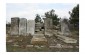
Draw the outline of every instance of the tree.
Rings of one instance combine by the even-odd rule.
[[[70,20],[70,23],[74,25],[74,27],[78,27],[79,25],[79,4],[77,4],[77,6],[72,9],[72,12],[69,11],[70,16],[69,20],[70,18],[69,22]]]
[[[54,12],[56,11],[54,10],[53,9],[45,13],[45,17],[48,18],[52,19],[53,21],[53,25],[57,25],[59,22],[58,14],[57,16]]]
[[[39,14],[36,14],[35,22],[38,23],[36,22],[41,22],[41,18]]]

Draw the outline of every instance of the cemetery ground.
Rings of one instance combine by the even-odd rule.
[[[16,36],[18,37],[9,36],[11,35],[7,33],[6,36],[7,36],[6,39],[6,46],[7,50],[6,48],[7,52],[78,52],[79,50],[79,38],[78,31],[71,31],[72,35],[71,38],[72,38],[77,40],[77,43],[75,43],[69,44],[64,42],[57,38],[59,37],[55,35],[50,36],[46,35],[43,36],[47,39],[47,45],[35,45],[31,44],[31,41],[33,37],[32,35],[26,36]],[[58,32],[57,35],[60,35]],[[40,35],[40,32],[39,33]],[[52,31],[52,33],[53,33],[53,32]]]

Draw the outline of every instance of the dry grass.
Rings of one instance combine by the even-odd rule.
[[[65,45],[69,46],[69,45],[74,47],[72,48],[59,48],[51,47],[53,48],[46,46],[42,47],[37,45],[39,47],[34,46],[26,47],[28,45],[32,45],[31,42],[31,40],[33,36],[29,35],[30,36],[23,36],[15,37],[8,35],[7,34],[6,40],[6,44],[7,52],[78,52],[79,50],[80,49],[75,47],[78,46],[79,46],[79,37],[77,33],[79,32],[74,31],[76,32],[72,32],[72,36],[71,37],[78,40],[78,43],[74,44],[67,44],[62,41],[61,42],[58,38],[57,40],[57,36],[56,38],[55,35],[50,37],[46,36],[45,36],[48,42],[48,45],[51,46],[56,46],[58,44]],[[7,42],[10,40],[13,40],[11,42]],[[18,45],[19,46],[14,46],[14,45]],[[43,45],[42,44],[42,46],[43,46]]]

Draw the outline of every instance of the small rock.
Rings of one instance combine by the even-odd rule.
[[[33,45],[28,45],[25,47],[33,47]]]

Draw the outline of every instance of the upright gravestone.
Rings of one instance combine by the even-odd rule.
[[[64,18],[65,19],[61,19],[61,31],[63,35],[70,35],[71,34],[68,26],[68,20]]]
[[[48,18],[47,18],[44,19],[44,23],[45,29],[46,31],[53,28],[52,19]]]
[[[26,36],[27,30],[27,19],[23,18],[22,17],[19,21],[19,35],[24,36]]]
[[[15,36],[19,34],[19,17],[12,17],[11,20],[11,35],[13,36],[14,35]]]
[[[44,22],[45,32],[44,31],[45,35],[47,35],[52,36],[52,32],[53,26],[52,19],[48,18],[44,18]]]
[[[27,23],[27,35],[32,34],[30,35],[34,35],[35,29],[35,21],[33,20],[28,20]]]

